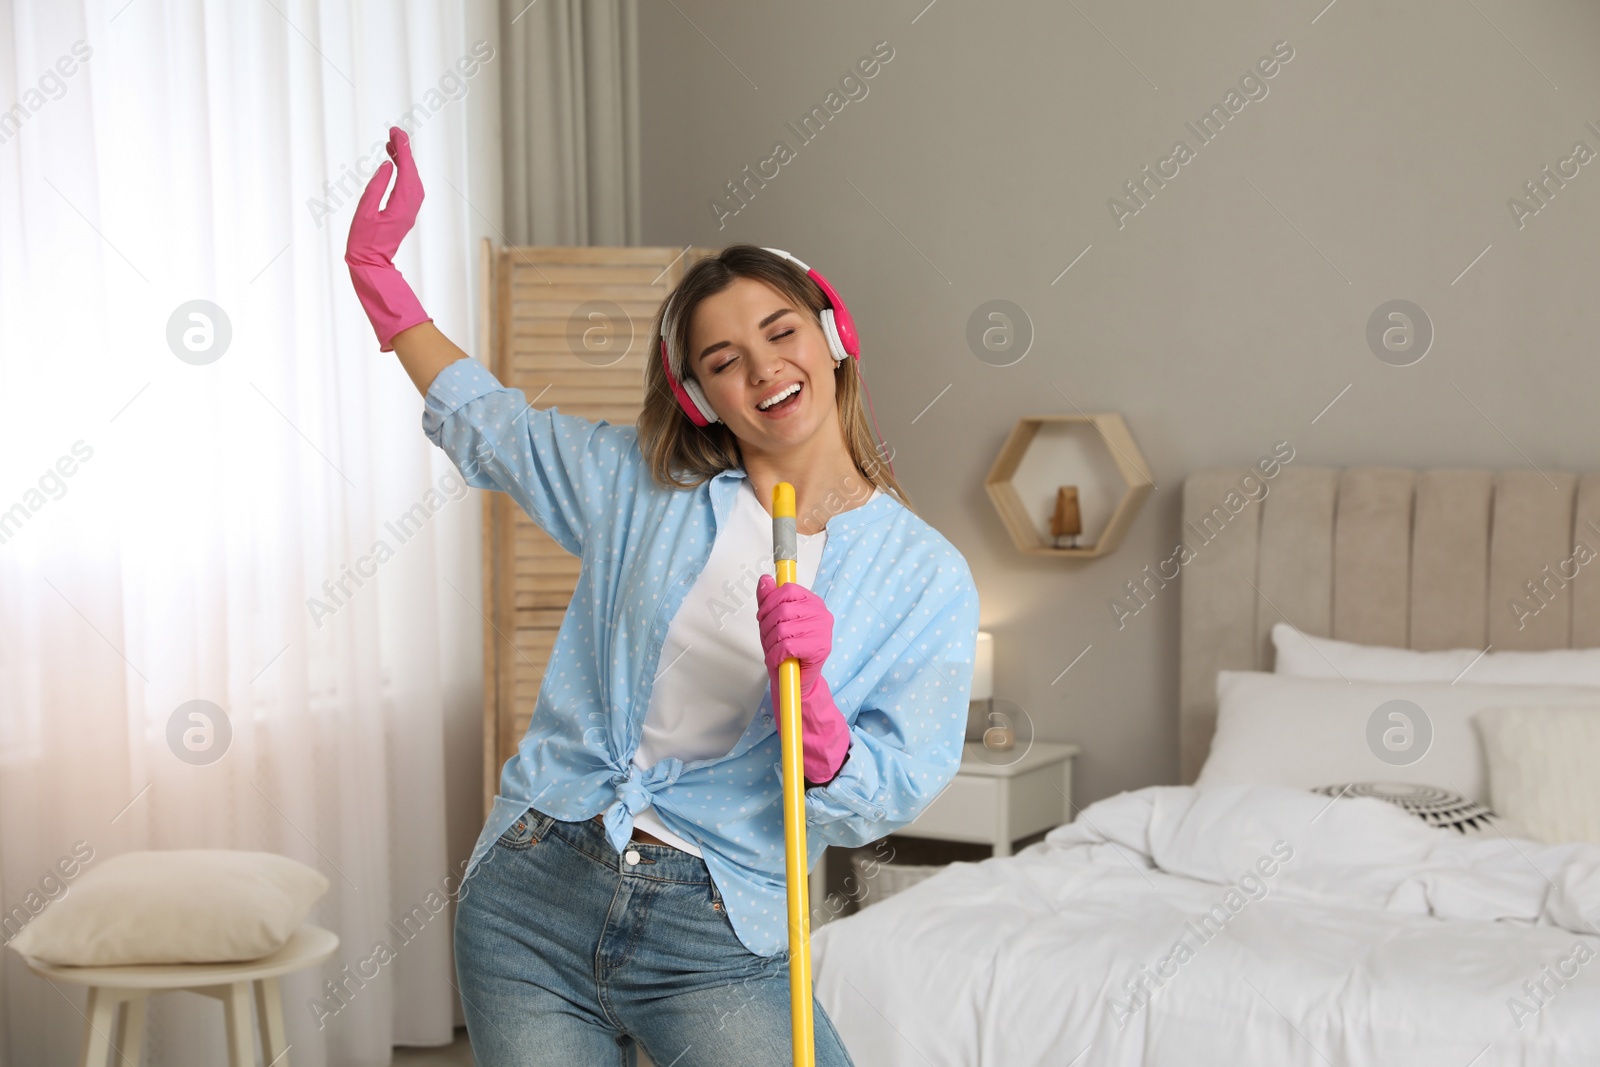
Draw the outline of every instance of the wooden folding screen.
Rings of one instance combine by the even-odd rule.
[[[645,365],[654,317],[662,301],[692,263],[716,249],[661,247],[497,247],[485,238],[481,252],[484,362],[503,385],[521,389],[531,404],[614,424],[635,422],[641,409]],[[527,729],[556,636],[579,576],[579,561],[536,526],[507,494],[484,493],[483,549],[485,681],[484,758],[484,802],[487,815],[503,768]]]

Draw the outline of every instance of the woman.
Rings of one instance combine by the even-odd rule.
[[[800,663],[809,863],[828,845],[861,847],[910,823],[956,773],[964,735],[978,623],[978,599],[966,560],[908,507],[895,479],[879,465],[858,399],[854,330],[841,300],[782,254],[743,245],[691,266],[658,315],[638,426],[617,425],[530,406],[437,331],[391,261],[423,198],[404,132],[392,128],[389,155],[359,201],[345,259],[383,351],[393,350],[425,399],[423,427],[473,486],[504,491],[583,564],[525,736],[502,772],[499,791],[470,862],[454,928],[459,990],[479,1066],[625,1064],[636,1041],[659,1067],[791,1064],[780,742],[772,715],[778,663],[793,655]],[[770,491],[781,479],[796,487],[799,582],[774,586]],[[816,1064],[826,1067],[852,1062],[825,1012],[815,1003]],[[392,168],[399,173],[386,209],[378,210]]]

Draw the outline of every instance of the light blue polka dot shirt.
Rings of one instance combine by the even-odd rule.
[[[691,490],[666,490],[653,481],[633,427],[528,406],[522,390],[504,388],[486,368],[468,357],[446,367],[426,391],[423,430],[474,487],[504,491],[555,541],[581,559],[580,576],[554,645],[528,729],[502,771],[498,794],[469,861],[468,872],[530,806],[566,822],[603,814],[607,838],[620,852],[629,841],[636,812],[652,805],[666,827],[699,845],[738,937],[755,954],[770,956],[788,948],[780,750],[770,691],[733,749],[721,757],[685,762],[670,756],[645,771],[633,764],[667,628],[709,556],[718,524],[732,509],[744,471],[729,469]],[[808,868],[827,845],[861,847],[908,825],[953,777],[960,763],[979,624],[979,598],[967,561],[951,543],[887,492],[831,517],[814,586],[834,617],[833,649],[822,671],[851,732],[847,758],[833,781],[806,789]]]

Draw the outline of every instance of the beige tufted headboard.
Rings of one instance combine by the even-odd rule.
[[[1461,647],[1529,650],[1600,645],[1600,473],[1577,475],[1557,471],[1366,467],[1335,468],[1265,462],[1261,465],[1203,469],[1185,479],[1181,541],[1190,551],[1173,557],[1180,570],[1180,782],[1193,782],[1207,755],[1216,719],[1215,679],[1219,669],[1272,670],[1271,626],[1282,619],[1312,634],[1362,643],[1435,650]]]

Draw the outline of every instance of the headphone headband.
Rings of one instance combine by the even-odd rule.
[[[801,268],[821,289],[830,306],[820,313],[821,325],[836,366],[849,356],[859,360],[859,341],[853,320],[842,298],[827,280],[817,271],[786,251],[763,246],[764,250],[779,256]],[[663,311],[661,351],[662,364],[669,384],[680,407],[695,425],[704,426],[720,421],[695,379],[686,376],[681,382],[674,371],[669,353],[669,340],[673,333],[672,299],[675,294],[671,294]]]

